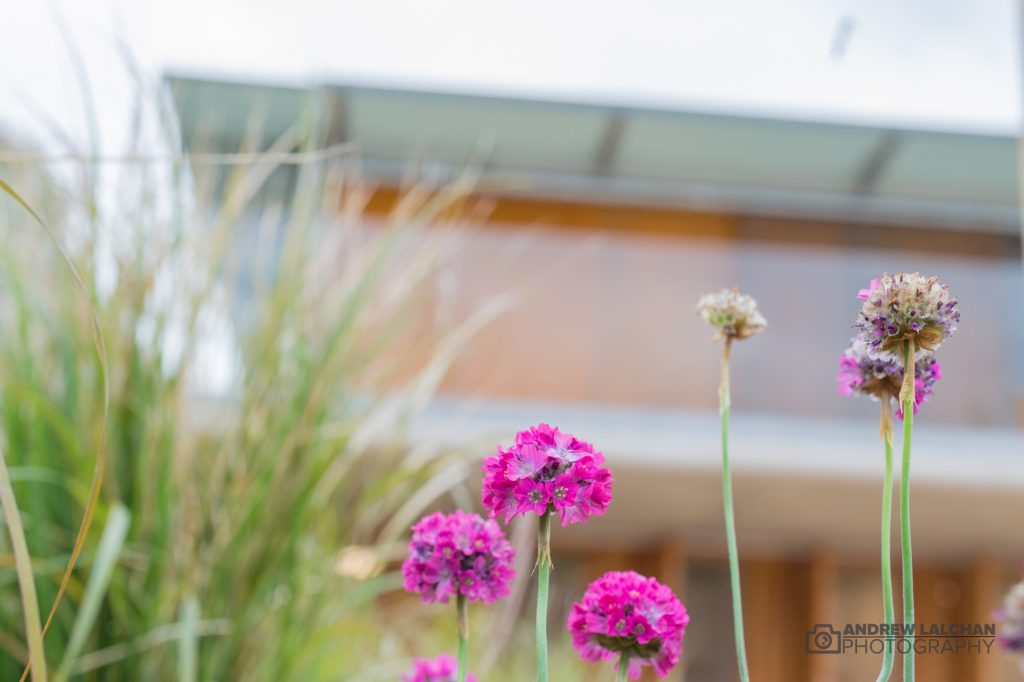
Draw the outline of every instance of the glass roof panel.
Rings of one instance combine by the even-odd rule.
[[[1003,203],[1011,204],[1017,201],[1017,146],[1011,138],[935,134],[910,134],[901,142],[899,151],[881,177],[878,192],[882,194],[907,197]]]
[[[473,158],[505,167],[580,172],[589,172],[608,118],[607,111],[600,109],[479,98],[376,91],[353,89],[344,93],[348,136],[369,156],[382,156],[401,160],[430,159],[462,164]]]
[[[187,147],[236,151],[245,133],[258,121],[265,148],[312,105],[328,106],[330,141],[353,140],[368,160],[383,161],[386,174],[415,161],[486,164],[492,170],[523,171],[539,190],[567,179],[576,192],[603,192],[609,185],[592,182],[597,173],[624,192],[654,191],[668,198],[680,193],[679,182],[709,189],[724,201],[770,202],[775,212],[788,206],[819,209],[837,205],[839,195],[860,199],[873,197],[912,204],[879,204],[874,210],[889,211],[896,219],[948,217],[959,222],[980,220],[1016,231],[1017,183],[1017,144],[1009,137],[941,133],[679,112],[612,109],[607,107],[355,87],[327,87],[327,92],[170,78]]]
[[[186,145],[195,149],[237,152],[245,137],[256,134],[256,142],[260,148],[267,148],[280,136],[295,125],[303,111],[303,99],[301,90],[291,88],[200,80],[185,78],[171,78],[169,81],[179,114],[181,131]]]
[[[870,156],[881,138],[881,131],[864,128],[828,126],[724,117],[639,113],[629,118],[615,170],[624,175],[670,179],[842,191],[849,191],[854,185],[863,165]]]

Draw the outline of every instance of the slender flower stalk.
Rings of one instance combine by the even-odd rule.
[[[734,634],[740,681],[745,682],[749,681],[749,672],[746,657],[738,550],[735,529],[731,465],[729,456],[728,437],[730,406],[729,363],[732,337],[726,337],[723,347],[719,400],[721,423],[723,501],[732,599]]]
[[[763,331],[768,323],[757,309],[756,301],[748,295],[741,295],[735,290],[723,290],[702,297],[698,304],[698,314],[717,331],[716,338],[724,340],[720,374],[719,397],[719,407],[721,422],[723,503],[731,585],[734,634],[740,682],[749,682],[749,674],[745,648],[741,590],[740,569],[735,527],[731,467],[728,444],[730,401],[729,363],[733,340],[748,338]]]
[[[883,600],[884,623],[891,625],[895,622],[894,600],[892,585],[891,548],[893,461],[891,400],[887,398],[881,402],[881,429],[885,450],[885,467],[881,522],[881,569]],[[888,638],[885,642],[882,666],[876,682],[886,682],[890,679],[894,662],[894,642]]]
[[[624,653],[620,655],[616,673],[616,682],[627,682],[627,676],[629,664],[629,658],[627,654]]]
[[[881,550],[884,623],[895,624],[894,600],[892,586],[891,545],[893,468],[893,425],[892,402],[898,398],[906,379],[903,359],[879,358],[870,354],[870,345],[857,337],[840,359],[840,369],[837,379],[839,392],[844,395],[863,395],[879,401],[881,407],[880,420],[880,433],[885,449],[885,471],[882,501]],[[910,415],[916,414],[920,405],[932,394],[935,384],[941,377],[941,367],[930,353],[925,353],[913,366],[914,386],[913,405]],[[883,655],[882,667],[876,682],[887,682],[891,676],[895,656],[894,643],[887,640]],[[901,404],[895,416],[904,419],[905,406]]]
[[[507,450],[499,446],[497,454],[486,459],[483,466],[482,502],[492,516],[503,515],[506,524],[516,515],[537,514],[538,520],[536,638],[537,682],[548,682],[547,609],[550,574],[552,567],[550,540],[551,519],[555,511],[559,514],[562,526],[587,522],[590,516],[604,514],[611,499],[613,479],[611,472],[605,467],[603,455],[590,444],[545,423],[517,433],[515,444]]]
[[[536,613],[536,640],[537,674],[538,682],[547,682],[548,678],[547,613],[550,572],[552,565],[550,550],[550,512],[545,512],[539,518],[537,569],[538,573],[538,583]]]
[[[458,682],[467,682],[468,660],[468,643],[469,633],[467,599],[461,592],[456,598],[458,642]]]
[[[904,348],[905,377],[909,377],[910,393],[906,394],[908,379],[904,380],[903,388],[900,395],[904,416],[902,463],[900,486],[901,558],[902,563],[903,623],[908,626],[913,626],[915,622],[910,507],[910,473],[912,433],[914,413],[913,405],[914,347],[913,340],[906,340]],[[903,682],[911,682],[915,679],[914,662],[914,636],[912,627],[905,636],[907,643],[903,659]]]
[[[884,275],[857,295],[865,300],[855,326],[860,330],[859,335],[841,362],[840,391],[866,393],[887,402],[894,391],[893,380],[901,363],[902,373],[898,394],[899,416],[904,419],[902,459],[899,500],[901,538],[903,622],[907,629],[905,651],[903,655],[903,681],[908,682],[915,680],[913,628],[915,624],[910,506],[910,474],[913,422],[918,406],[941,375],[938,363],[933,361],[930,354],[955,332],[960,318],[957,301],[935,277],[925,278],[918,274],[899,273],[893,276]],[[883,514],[883,593],[889,584],[886,578],[888,545],[885,535],[889,532],[886,520],[887,507]],[[890,495],[888,470],[891,457],[890,438],[886,443],[887,467],[886,495]],[[884,663],[880,681],[889,678]]]

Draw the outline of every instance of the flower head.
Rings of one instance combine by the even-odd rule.
[[[612,474],[604,465],[604,456],[590,444],[545,423],[519,432],[512,447],[507,449],[499,447],[496,455],[487,458],[482,468],[484,475],[482,495],[484,506],[494,515],[503,515],[506,523],[515,516],[532,512],[540,515],[550,511],[559,513],[562,525],[587,521],[590,516],[603,514],[611,500]]]
[[[837,380],[839,393],[846,396],[857,395],[866,395],[876,400],[886,400],[898,396],[903,380],[904,366],[897,357],[878,357],[871,354],[867,343],[862,338],[856,337],[840,359]],[[941,378],[941,366],[929,352],[915,362],[915,395],[914,414],[916,415],[920,404],[933,394],[935,382]],[[896,414],[902,419],[902,405]]]
[[[441,654],[433,659],[426,659],[418,658],[414,660],[414,668],[402,675],[401,682],[456,682],[458,669],[457,662],[455,658],[447,654]],[[467,674],[467,682],[476,682],[476,677],[471,674]]]
[[[409,555],[402,567],[406,591],[420,594],[425,602],[447,603],[451,596],[461,594],[471,601],[493,602],[509,594],[509,584],[514,576],[514,550],[494,520],[457,510],[448,516],[439,512],[424,517],[412,527],[413,534],[409,547]]]
[[[900,273],[893,276],[886,274],[879,280],[873,280],[870,290],[862,290],[860,295],[865,299],[856,324],[871,353],[884,357],[899,357],[903,341],[912,340],[920,352],[935,351],[943,340],[955,333],[960,318],[957,299],[950,296],[947,286],[940,284],[936,277],[926,278],[917,273]]]
[[[706,294],[698,301],[697,311],[701,318],[717,330],[716,338],[744,339],[762,332],[767,324],[765,319],[757,309],[756,301],[749,295],[740,294],[735,290],[724,289],[718,292]]]
[[[1024,654],[1024,581],[1014,586],[1004,598],[1001,608],[993,614],[996,621],[1001,624],[998,642],[1007,651],[1019,654]]]
[[[689,616],[684,606],[669,588],[655,580],[631,571],[609,572],[589,585],[581,601],[573,604],[567,623],[576,650],[584,660],[595,662],[626,656],[629,661],[629,679],[639,679],[643,666],[652,666],[658,675],[664,677],[679,660],[685,628],[689,621]]]

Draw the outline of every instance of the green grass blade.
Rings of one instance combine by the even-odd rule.
[[[180,630],[181,634],[178,643],[178,682],[194,682],[198,681],[198,675],[199,605],[197,599],[193,596],[186,598],[182,606],[181,623]]]
[[[95,464],[86,505],[70,556],[56,595],[42,630],[44,636],[51,623],[71,577],[72,572],[86,540],[99,496],[107,459],[107,442],[109,418],[110,388],[108,357],[105,339],[96,311],[90,299],[89,292],[70,256],[58,237],[34,209],[6,182],[0,179],[0,189],[18,203],[44,231],[54,244],[73,278],[77,289],[82,295],[87,307],[91,324],[93,341],[101,370],[103,394],[102,423]],[[25,680],[32,666],[32,658],[21,677],[21,682]]]
[[[29,660],[32,666],[32,677],[34,682],[47,682],[47,672],[39,610],[31,561],[17,504],[2,451],[0,451],[0,501],[11,541],[19,584],[29,656]]]
[[[82,601],[72,627],[64,657],[54,677],[55,680],[64,680],[70,675],[75,661],[82,651],[89,635],[93,628],[101,605],[109,585],[114,569],[121,554],[130,524],[131,516],[127,509],[121,504],[116,504],[112,509],[104,529]]]

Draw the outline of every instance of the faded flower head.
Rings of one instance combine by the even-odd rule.
[[[893,276],[886,274],[879,280],[872,280],[870,289],[861,291],[858,296],[865,299],[856,324],[871,353],[885,357],[900,357],[903,341],[913,340],[916,348],[926,351],[935,351],[943,340],[955,333],[960,317],[956,299],[950,296],[947,286],[940,284],[936,277],[926,278],[917,273],[900,273]]]
[[[503,515],[506,523],[516,516],[531,512],[541,515],[550,511],[559,512],[562,526],[589,520],[590,515],[602,515],[611,501],[613,477],[610,470],[604,466],[604,456],[590,444],[545,423],[517,433],[515,444],[507,449],[499,447],[496,455],[486,458],[482,470],[484,474],[482,491],[483,505],[494,515]]]
[[[724,289],[718,292],[705,294],[699,301],[697,308],[700,317],[717,330],[716,338],[744,339],[762,332],[767,324],[765,319],[757,309],[756,301],[750,295],[740,294],[735,290]]]
[[[998,640],[999,644],[1008,651],[1018,654],[1024,654],[1024,581],[1014,586],[1004,598],[1001,608],[993,614],[995,620],[1001,624]]]
[[[409,555],[402,567],[406,591],[420,594],[424,602],[447,603],[450,597],[460,593],[470,601],[493,602],[509,594],[509,584],[514,576],[514,550],[494,520],[457,510],[448,515],[437,512],[423,518],[412,527],[413,534],[409,546]]]
[[[866,395],[876,400],[886,400],[898,397],[903,380],[904,367],[902,362],[896,357],[878,357],[870,354],[868,344],[860,337],[856,337],[840,359],[837,380],[839,393],[846,396],[859,395]],[[934,391],[934,385],[941,377],[941,366],[931,353],[927,353],[915,362],[915,394],[914,415],[918,413],[918,408]],[[902,406],[899,406],[897,416],[902,419]]]
[[[414,660],[414,668],[402,675],[401,682],[456,682],[458,670],[457,662],[455,658],[447,654],[441,654],[433,659],[423,659],[419,658]],[[467,682],[477,682],[477,678],[471,674],[467,674]]]
[[[682,648],[682,642],[689,616],[684,606],[669,588],[655,580],[631,571],[609,572],[589,585],[581,601],[573,604],[567,624],[573,639],[574,647],[583,659],[592,662],[627,657],[629,679],[639,679],[643,667],[651,665],[659,676],[664,677],[678,662]]]

